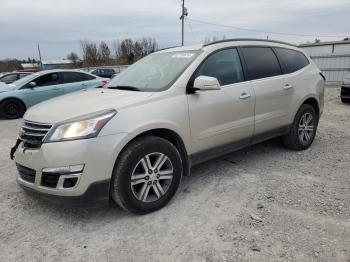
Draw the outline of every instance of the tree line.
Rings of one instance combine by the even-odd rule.
[[[130,38],[119,40],[115,40],[109,45],[106,41],[101,41],[98,43],[87,40],[80,40],[81,56],[74,52],[70,52],[65,58],[73,61],[73,67],[77,68],[82,67],[103,66],[123,64],[131,64],[143,57],[158,50],[159,46],[155,38],[149,37],[143,37],[135,40]],[[27,60],[13,59],[8,59],[0,60],[0,72],[8,72],[20,69],[22,69],[21,63],[30,63],[39,64],[40,61],[34,58],[28,58]]]
[[[104,66],[108,65],[125,64],[131,64],[143,57],[151,53],[155,52],[158,48],[158,44],[155,38],[145,37],[135,40],[128,38],[121,40],[117,40],[113,41],[111,47],[104,41],[102,41],[98,44],[94,42],[87,40],[80,40],[81,51],[82,57],[80,58],[78,54],[74,52],[72,52],[67,55],[67,59],[72,60],[74,65],[77,67]]]

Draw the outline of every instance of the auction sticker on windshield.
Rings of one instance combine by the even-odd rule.
[[[193,53],[177,53],[173,55],[172,58],[190,58],[195,54]]]

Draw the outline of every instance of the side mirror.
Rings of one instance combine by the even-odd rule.
[[[194,82],[194,90],[202,91],[219,90],[221,89],[220,84],[217,78],[213,77],[205,76],[200,76],[196,78]]]
[[[36,82],[30,82],[29,85],[30,88],[32,88],[36,87]]]

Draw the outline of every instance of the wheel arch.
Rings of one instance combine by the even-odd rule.
[[[184,176],[188,176],[190,173],[190,161],[189,159],[187,150],[182,138],[181,137],[178,133],[170,129],[164,128],[154,128],[156,129],[151,129],[140,133],[135,136],[129,141],[125,144],[123,148],[120,152],[118,158],[126,147],[135,140],[143,136],[154,136],[159,137],[165,139],[174,145],[178,150],[181,156],[181,159],[183,164]]]
[[[299,100],[296,107],[293,110],[293,114],[292,112],[290,120],[292,124],[298,111],[303,104],[307,104],[313,106],[319,118],[321,112],[320,103],[317,97],[313,95],[309,95]]]
[[[318,117],[320,117],[320,109],[318,100],[314,97],[310,97],[303,101],[304,102],[300,105],[307,104],[311,106],[315,109],[316,112]]]

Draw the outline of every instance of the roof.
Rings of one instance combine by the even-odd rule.
[[[186,46],[172,47],[166,48],[156,51],[159,52],[178,52],[185,51],[196,50],[200,50],[203,46],[202,44],[199,44],[195,45]]]
[[[234,39],[227,39],[216,41],[203,45],[204,46],[208,46],[221,43],[229,42],[246,41],[251,41],[264,42],[275,43],[287,45],[291,46],[296,47],[295,45],[285,42],[274,40],[261,39],[249,38],[238,38]]]
[[[217,44],[233,42],[238,42],[242,41],[251,42],[272,43],[285,45],[294,47],[298,47],[297,46],[292,44],[280,41],[272,40],[261,39],[249,38],[238,38],[234,39],[227,39],[213,42],[205,44],[200,44],[188,46],[172,47],[159,50],[158,52],[169,52],[197,50],[199,50],[203,48],[204,47],[211,46]]]
[[[316,43],[312,43],[302,44],[298,46],[300,47],[304,47],[321,46],[327,45],[344,44],[350,44],[350,38],[349,40],[336,41],[320,42]]]

